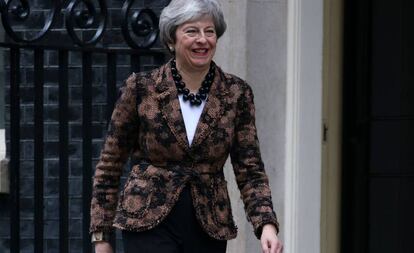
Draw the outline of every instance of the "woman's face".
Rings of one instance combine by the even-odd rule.
[[[210,16],[204,16],[197,20],[187,22],[177,27],[176,34],[176,41],[173,46],[175,51],[176,60],[179,67],[191,70],[201,70],[208,69],[216,50],[217,37],[213,20]]]

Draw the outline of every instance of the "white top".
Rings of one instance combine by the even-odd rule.
[[[199,120],[206,102],[206,100],[202,100],[202,104],[199,106],[191,106],[190,102],[188,101],[184,101],[183,99],[183,95],[181,94],[178,96],[182,113],[186,131],[189,145],[191,146],[196,130],[197,126]]]

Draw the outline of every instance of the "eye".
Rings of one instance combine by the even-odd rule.
[[[193,37],[197,35],[198,31],[195,29],[189,29],[184,32],[188,35],[188,36]]]
[[[206,30],[205,33],[207,37],[212,37],[216,35],[216,31],[213,29],[208,29],[210,30]]]

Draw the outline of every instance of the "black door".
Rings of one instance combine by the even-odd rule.
[[[342,252],[374,253],[414,253],[414,248],[414,0],[396,0],[392,1],[380,0],[345,1],[345,22],[344,103],[343,195]]]

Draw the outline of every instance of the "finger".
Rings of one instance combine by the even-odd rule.
[[[278,241],[274,240],[276,241],[271,241],[271,248],[270,252],[273,253],[277,253],[278,249]]]
[[[270,253],[269,250],[268,241],[266,240],[262,240],[261,243],[263,253]]]
[[[283,244],[279,242],[277,248],[277,253],[282,253],[283,251]]]

